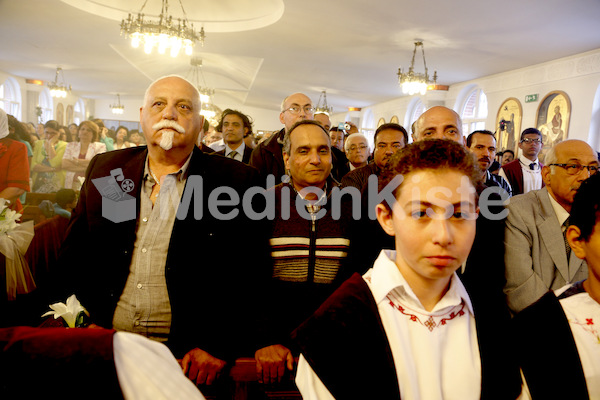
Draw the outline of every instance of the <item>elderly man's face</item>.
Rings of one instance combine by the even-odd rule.
[[[280,114],[280,122],[285,125],[286,132],[297,122],[303,120],[312,120],[313,118],[312,101],[305,95],[301,93],[297,93],[289,96],[284,103],[284,110]]]
[[[345,145],[346,150],[347,148],[346,155],[347,157],[354,167],[358,167],[366,164],[369,155],[369,151],[368,144],[366,138],[359,136],[352,136],[352,135],[347,138]]]
[[[427,139],[449,139],[461,144],[465,144],[465,140],[462,133],[462,124],[459,116],[454,111],[442,106],[438,106],[430,109],[423,113],[416,124],[417,132],[413,134],[413,141],[417,141]]]
[[[167,150],[161,143],[172,134],[172,148],[188,149],[191,151],[202,128],[203,120],[199,113],[200,109],[200,101],[196,90],[186,81],[177,77],[167,77],[156,82],[151,86],[145,99],[145,104],[140,110],[140,120],[148,147],[160,146]]]
[[[547,165],[542,168],[542,176],[548,191],[552,196],[566,211],[570,212],[576,191],[584,180],[588,178],[590,174],[587,167],[574,174],[570,174],[564,166],[556,165],[552,167]],[[557,144],[555,149],[557,159],[556,164],[573,164],[585,166],[593,165],[598,166],[598,160],[597,155],[587,143],[579,140],[569,140]],[[554,167],[554,173],[551,172]]]

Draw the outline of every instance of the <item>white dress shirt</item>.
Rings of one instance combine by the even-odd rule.
[[[392,352],[402,399],[436,400],[441,399],[479,399],[481,394],[481,364],[474,316],[471,303],[466,290],[455,273],[452,277],[449,290],[430,312],[425,310],[395,264],[396,251],[383,250],[372,268],[363,277],[370,289],[377,305]],[[331,394],[301,354],[296,377],[296,383],[304,399],[334,399]],[[402,307],[403,312],[399,311],[398,306]]]
[[[534,162],[534,167],[533,171],[530,167],[531,161],[521,154],[518,159],[520,163],[522,169],[523,175],[523,193],[526,193],[532,190],[537,190],[542,188],[542,180],[540,164],[537,158]],[[501,167],[499,174],[501,176],[510,184],[510,182],[507,177],[503,169]]]
[[[245,145],[243,141],[242,141],[241,145],[237,146],[239,147],[234,150],[232,149],[227,145],[225,147],[225,151],[224,155],[229,158],[229,154],[233,151],[236,151],[237,153],[234,157],[230,157],[238,161],[242,162],[243,160],[243,154],[245,149]]]

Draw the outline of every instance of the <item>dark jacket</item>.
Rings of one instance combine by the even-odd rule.
[[[589,399],[585,377],[577,348],[566,316],[554,292],[550,291],[539,300],[516,315],[513,321],[513,334],[518,345],[516,354],[529,388],[533,400],[542,399],[571,399],[576,400]]]
[[[282,145],[278,142],[283,140],[285,132],[285,127],[277,133],[272,135],[270,138],[256,146],[251,155],[249,164],[258,170],[260,177],[264,183],[263,186],[267,188],[272,187],[267,185],[267,176],[272,173],[275,177],[275,186],[283,181],[281,179],[286,172],[282,153]]]
[[[216,188],[223,186],[231,187],[242,197],[247,187],[260,184],[254,169],[236,161],[204,153],[195,146],[189,166],[189,176],[181,200],[193,194],[188,211],[184,218],[175,220],[165,268],[167,287],[171,304],[172,321],[168,344],[176,357],[181,357],[189,350],[198,347],[221,359],[227,360],[240,355],[242,345],[252,328],[252,291],[257,290],[260,277],[266,277],[258,269],[265,264],[266,240],[258,222],[247,219],[240,206],[219,207],[219,211],[226,214],[230,209],[239,208],[239,215],[231,220],[220,220],[209,211],[208,196]],[[110,176],[112,169],[121,167],[125,179],[133,180],[134,190],[129,194],[139,199],[147,151],[145,147],[136,147],[98,155],[90,162],[77,206],[73,213],[59,263],[64,269],[65,278],[96,324],[110,328],[114,312],[128,276],[136,234],[137,219],[115,223],[102,216],[103,199],[91,179]],[[202,191],[190,184],[192,176],[202,176]],[[252,264],[239,257],[230,257],[233,251],[239,255],[252,254]],[[196,204],[201,206],[202,216],[197,215]],[[139,220],[139,200],[136,213]]]
[[[249,164],[251,156],[253,149],[248,146],[244,146],[244,151],[242,157],[242,162],[246,164]],[[221,150],[213,153],[221,156],[225,156],[225,152],[226,148]]]

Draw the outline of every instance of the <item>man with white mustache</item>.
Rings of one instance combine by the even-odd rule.
[[[231,252],[231,243],[236,243],[236,254],[251,254],[256,266],[266,265],[266,236],[261,236],[259,222],[251,220],[243,210],[242,204],[219,206],[209,204],[210,195],[214,190],[226,187],[242,198],[247,189],[262,183],[256,170],[237,161],[204,153],[195,145],[203,126],[198,89],[180,76],[166,76],[155,81],[147,89],[140,112],[140,121],[147,145],[99,155],[90,162],[79,200],[70,223],[70,232],[65,241],[60,265],[64,266],[68,289],[67,296],[74,293],[88,311],[92,322],[100,327],[137,333],[166,344],[177,358],[182,360],[182,370],[194,383],[210,385],[215,382],[227,364],[241,356],[241,349],[251,347],[246,343],[247,335],[239,335],[243,328],[251,325],[255,307],[250,290],[258,289],[260,272],[235,257],[223,257]],[[132,219],[117,223],[104,217],[106,199],[92,183],[94,179],[112,176],[119,182],[128,182],[129,195],[136,199],[136,214]],[[96,246],[110,236],[111,244],[98,253]],[[233,218],[219,218],[232,212],[238,211]],[[114,176],[119,168],[123,174]],[[58,300],[66,298],[63,292]]]

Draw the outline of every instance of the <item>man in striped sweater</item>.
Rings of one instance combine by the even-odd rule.
[[[286,368],[292,371],[296,351],[291,347],[289,335],[301,323],[310,316],[350,273],[344,266],[350,243],[349,230],[349,203],[340,201],[339,189],[330,174],[332,163],[330,136],[317,121],[303,120],[294,124],[284,137],[283,150],[284,163],[290,179],[272,188],[276,214],[271,222],[270,239],[272,266],[271,283],[267,294],[269,308],[264,327],[266,332],[262,342],[267,345],[256,352],[257,368],[260,379],[265,383],[274,383],[281,379]]]

